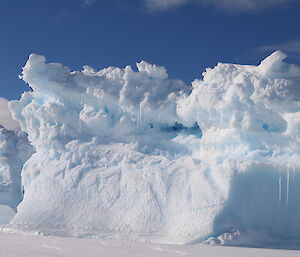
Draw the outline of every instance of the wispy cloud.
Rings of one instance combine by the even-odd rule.
[[[216,9],[225,11],[229,13],[236,13],[257,11],[261,11],[266,9],[275,8],[283,5],[295,2],[296,4],[297,0],[238,0],[143,0],[146,4],[149,10],[153,11],[158,10],[165,10],[177,7],[188,4],[192,4],[192,3],[215,8]]]
[[[78,10],[75,8],[71,9],[66,9],[61,11],[54,14],[49,18],[49,22],[55,24],[60,25],[64,25],[67,20],[73,20],[71,19],[75,17],[73,16],[78,16]],[[72,0],[76,5],[74,6],[81,9],[82,8],[87,8],[92,6],[98,2],[100,0]]]
[[[51,17],[50,17],[49,21],[52,23],[57,24],[63,24],[63,23],[65,20],[70,14],[68,12],[64,11],[60,12],[56,14]]]
[[[146,5],[148,9],[152,11],[157,10],[164,10],[180,6],[188,3],[192,1],[188,0],[145,0]]]
[[[278,50],[295,55],[300,55],[300,39],[294,39],[296,40],[285,41],[281,43],[277,44],[263,45],[265,46],[258,47],[258,50],[261,52],[265,52]]]
[[[96,2],[96,0],[77,0],[79,1],[85,6],[90,6]]]

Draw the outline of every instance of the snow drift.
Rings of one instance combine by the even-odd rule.
[[[71,72],[68,68],[56,63],[46,63],[45,58],[37,55],[31,55],[23,70],[22,79],[32,87],[32,92],[23,93],[21,100],[9,103],[13,116],[27,134],[36,151],[25,164],[22,171],[22,179],[25,195],[10,226],[25,229],[35,229],[46,233],[93,237],[108,237],[179,243],[197,242],[227,232],[255,232],[270,236],[297,240],[300,236],[299,173],[300,89],[300,67],[283,62],[286,56],[280,52],[275,52],[258,66],[220,64],[203,72],[203,79],[194,81],[191,88],[181,81],[169,79],[165,68],[143,62],[137,64],[138,72],[134,71],[128,66],[122,69],[112,67],[98,71],[86,65],[82,72]]]

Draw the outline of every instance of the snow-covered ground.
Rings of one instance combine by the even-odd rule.
[[[0,234],[0,257],[300,257],[300,251],[290,250],[257,249],[253,248],[228,247],[195,245],[189,246],[152,244],[148,243],[139,243],[123,241],[67,238],[36,236],[28,236],[12,234]]]

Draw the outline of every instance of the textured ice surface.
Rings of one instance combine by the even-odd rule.
[[[0,96],[0,125],[4,127],[9,130],[18,131],[20,130],[20,126],[18,122],[12,119],[11,113],[9,109],[8,108],[8,103],[9,101],[4,98],[1,98]]]
[[[7,205],[0,205],[0,225],[2,224],[6,224],[10,222],[14,217],[15,215],[15,211]]]
[[[0,125],[0,222],[1,224],[6,222],[13,217],[12,213],[12,209],[15,210],[17,206],[22,199],[23,196],[21,182],[21,171],[24,163],[32,154],[32,148],[29,143],[27,139],[27,135],[23,132],[19,132],[19,133],[12,131],[6,129]]]
[[[33,91],[22,94],[21,100],[10,103],[14,118],[19,121],[36,151],[23,167],[22,175],[25,194],[11,226],[42,231],[46,233],[92,237],[107,237],[181,243],[196,242],[225,233],[254,232],[288,239],[300,237],[299,173],[300,89],[300,67],[282,62],[286,55],[276,51],[258,66],[219,64],[203,73],[203,79],[193,81],[192,89],[179,80],[169,80],[165,68],[143,62],[137,64],[138,72],[133,71],[129,66],[124,69],[110,68],[98,71],[86,66],[82,72],[71,72],[68,68],[56,63],[46,63],[44,57],[32,54],[23,70],[22,79],[29,84]]]

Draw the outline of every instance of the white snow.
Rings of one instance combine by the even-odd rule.
[[[18,122],[12,118],[10,110],[8,108],[8,103],[9,101],[4,98],[0,97],[0,125],[1,125],[7,129],[10,130],[18,131],[20,130],[20,126]]]
[[[103,257],[255,257],[300,257],[300,251],[264,249],[229,247],[195,245],[190,246],[167,245],[140,243],[112,240],[100,240],[51,237],[37,236],[27,236],[8,234],[0,234],[0,257],[18,257],[22,256],[31,257]]]
[[[15,212],[7,205],[0,205],[0,225],[2,224],[6,224],[10,222],[13,218],[15,216]]]
[[[25,192],[24,199],[18,206],[18,212],[6,230],[39,231],[46,234],[98,238],[108,238],[181,244],[201,242],[232,245],[237,244],[256,246],[263,242],[270,246],[279,242],[283,245],[298,244],[300,236],[299,174],[300,112],[300,67],[283,62],[285,55],[276,51],[258,66],[230,64],[220,64],[203,72],[203,79],[194,81],[191,89],[181,81],[169,79],[165,68],[143,62],[137,64],[138,72],[133,71],[129,65],[123,69],[110,67],[99,71],[87,66],[80,72],[71,72],[68,68],[56,63],[47,63],[43,56],[31,55],[23,70],[22,78],[34,91],[24,93],[19,101],[10,102],[10,109],[36,151],[23,166],[22,181]],[[260,243],[253,238],[261,238]],[[288,170],[294,171],[292,176]]]
[[[0,209],[0,221],[2,216],[7,217],[6,213],[7,208],[11,208],[15,210],[17,206],[22,199],[23,198],[21,182],[21,172],[23,165],[28,158],[32,155],[32,148],[29,143],[27,139],[27,135],[23,132],[16,132],[6,129],[0,125],[0,206],[2,206]],[[4,207],[5,204],[8,207]]]

